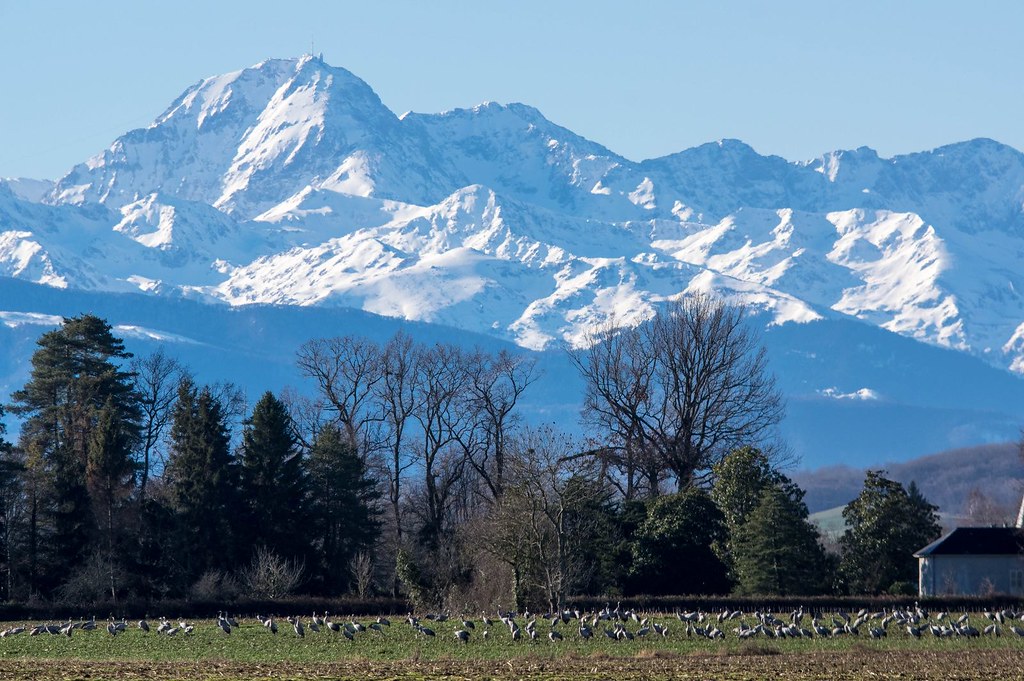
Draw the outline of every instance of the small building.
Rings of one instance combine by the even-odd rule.
[[[988,595],[996,593],[1018,596],[1024,595],[1024,529],[1017,527],[958,527],[914,554],[919,560],[919,596],[964,595]]]

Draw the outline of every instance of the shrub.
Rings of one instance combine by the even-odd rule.
[[[240,595],[241,589],[237,579],[228,573],[218,570],[208,570],[194,583],[190,590],[191,600],[211,602],[222,601],[232,601]]]
[[[290,595],[296,591],[303,581],[305,569],[303,562],[292,559],[285,559],[266,547],[260,546],[257,550],[251,564],[241,572],[242,582],[254,598],[275,600]]]

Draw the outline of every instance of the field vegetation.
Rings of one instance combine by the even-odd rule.
[[[525,633],[515,640],[508,625],[494,618],[489,626],[482,617],[473,618],[471,629],[462,618],[420,620],[434,635],[428,635],[404,621],[354,632],[350,638],[325,626],[311,630],[312,617],[303,617],[303,636],[285,619],[276,620],[278,634],[253,617],[241,621],[227,635],[215,619],[186,622],[191,632],[157,633],[155,619],[148,633],[127,621],[124,632],[111,635],[102,621],[91,631],[75,628],[71,634],[29,634],[38,623],[5,623],[4,631],[26,626],[26,631],[0,638],[0,676],[12,679],[133,678],[207,678],[230,679],[285,678],[535,678],[539,679],[610,678],[758,679],[773,676],[796,679],[960,678],[964,679],[1019,678],[1024,671],[1024,637],[1015,634],[1009,621],[1002,623],[1000,635],[980,633],[996,623],[975,612],[958,626],[976,628],[979,634],[938,636],[928,632],[929,622],[948,630],[962,615],[933,615],[915,625],[880,616],[861,623],[857,633],[780,638],[760,632],[743,639],[741,633],[769,620],[751,613],[720,621],[714,615],[687,625],[676,615],[599,620],[590,639],[582,637],[576,619],[554,625],[538,618],[535,638]],[[837,613],[820,613],[819,625],[833,629],[845,619]],[[377,618],[333,618],[336,624],[369,627]],[[620,628],[633,636],[612,639],[603,632]],[[696,629],[721,629],[722,638],[707,638]],[[868,629],[885,626],[886,636],[874,639]],[[919,625],[924,631],[919,639],[906,627]],[[468,641],[460,641],[455,632],[469,630]],[[515,620],[524,632],[528,621],[521,616]],[[563,639],[551,640],[551,631],[561,632]],[[805,619],[803,628],[810,630],[815,626]]]

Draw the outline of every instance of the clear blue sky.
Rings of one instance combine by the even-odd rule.
[[[56,177],[103,149],[124,131],[150,123],[185,87],[207,76],[243,68],[269,57],[297,56],[309,51],[311,39],[330,64],[346,67],[368,82],[393,111],[433,112],[490,101],[531,103],[553,120],[634,160],[659,156],[723,137],[741,138],[759,151],[801,161],[834,149],[871,145],[886,157],[985,135],[1024,150],[1024,2],[995,0],[975,3],[932,0],[735,2],[514,0],[317,2],[302,0],[230,2],[203,0],[61,2],[0,0],[0,176]]]

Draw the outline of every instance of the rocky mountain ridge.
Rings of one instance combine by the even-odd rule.
[[[146,128],[128,132],[56,181],[0,180],[0,276],[72,291],[159,296],[235,307],[256,304],[306,308],[355,309],[399,319],[446,325],[538,351],[582,343],[598,324],[640,322],[673,296],[709,290],[749,305],[768,329],[784,329],[791,345],[807,340],[807,361],[789,384],[801,398],[908,404],[905,389],[886,380],[879,357],[854,344],[831,331],[846,320],[879,328],[1019,374],[1024,370],[1024,153],[983,138],[885,160],[867,147],[796,162],[760,154],[739,140],[720,140],[657,159],[635,162],[548,120],[530,105],[489,103],[437,114],[394,114],[365,82],[349,72],[307,55],[298,59],[274,59],[192,85]],[[810,358],[835,351],[811,346],[825,336],[849,357],[871,357],[872,366],[835,380]],[[1016,411],[1009,409],[995,420],[1005,424],[982,438],[1002,438]]]

